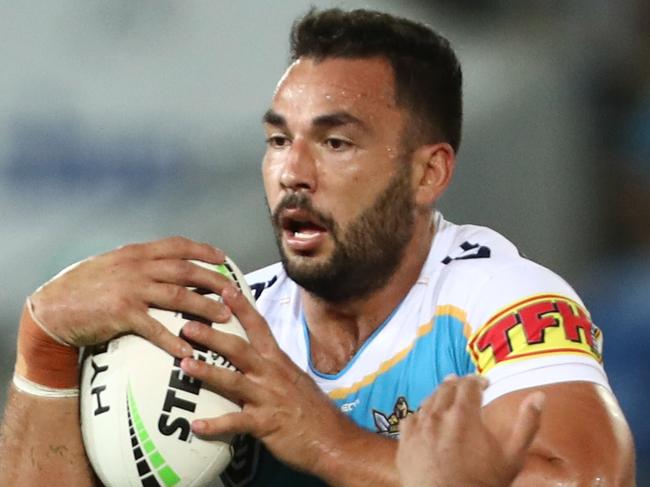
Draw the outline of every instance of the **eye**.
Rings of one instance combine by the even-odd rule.
[[[289,145],[289,138],[283,135],[272,135],[266,139],[267,145],[273,148],[283,148]]]
[[[333,137],[331,137],[324,140],[324,144],[330,149],[334,151],[342,151],[347,149],[351,147],[352,143],[344,139]]]

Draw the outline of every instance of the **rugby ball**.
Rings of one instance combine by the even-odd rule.
[[[214,417],[241,410],[238,405],[203,387],[201,382],[184,375],[180,367],[180,361],[139,336],[125,335],[100,346],[86,349],[83,354],[80,401],[82,435],[88,457],[98,477],[107,487],[146,487],[150,486],[173,487],[194,487],[219,484],[217,477],[227,466],[232,456],[230,437],[207,440],[194,436],[191,431],[191,421],[199,418]],[[190,315],[151,308],[149,314],[178,336],[185,322],[200,319]],[[195,261],[197,265],[208,266],[235,282],[250,302],[254,300],[241,272],[230,259],[218,266]],[[194,357],[216,366],[235,369],[228,359],[193,342]],[[226,324],[203,322],[207,326],[248,339],[237,318],[233,316]],[[221,296],[196,288],[195,291],[219,301]]]

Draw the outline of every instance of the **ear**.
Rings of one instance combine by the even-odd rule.
[[[439,143],[419,147],[414,153],[413,162],[413,180],[415,192],[415,201],[418,206],[432,206],[442,195],[448,186],[452,178],[455,166],[455,153],[452,147],[446,143]]]

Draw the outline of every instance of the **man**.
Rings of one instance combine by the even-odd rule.
[[[422,25],[371,11],[309,13],[292,29],[292,63],[281,80],[263,120],[268,144],[263,163],[264,186],[283,262],[250,274],[260,314],[222,277],[188,262],[191,258],[215,264],[223,261],[222,251],[181,238],[128,246],[87,260],[55,278],[30,296],[20,325],[16,374],[4,420],[1,475],[6,485],[39,485],[56,476],[62,485],[92,485],[94,476],[86,461],[78,426],[75,347],[101,342],[125,332],[138,333],[182,360],[182,370],[244,406],[242,412],[193,422],[194,434],[208,436],[224,432],[247,433],[263,445],[254,464],[246,461],[246,472],[231,468],[221,478],[228,485],[251,479],[256,485],[399,485],[395,440],[403,420],[412,425],[399,453],[402,481],[413,486],[440,478],[444,485],[508,485],[516,475],[517,485],[588,484],[599,480],[613,486],[633,483],[633,452],[630,433],[606,381],[598,351],[600,337],[572,289],[551,272],[520,257],[512,244],[487,228],[453,225],[432,209],[451,180],[460,139],[461,111],[461,70],[448,42]],[[228,357],[242,373],[212,367],[191,358],[190,347],[147,316],[149,306],[185,311],[219,323],[236,313],[252,343],[190,322],[183,329],[184,336]],[[225,306],[191,292],[185,286],[207,287],[222,295]],[[439,392],[415,412],[442,382]]]

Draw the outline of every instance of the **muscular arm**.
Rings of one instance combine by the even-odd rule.
[[[630,432],[613,396],[601,386],[585,382],[570,382],[526,389],[502,396],[481,410],[480,378],[469,376],[460,379],[452,378],[445,381],[435,393],[423,403],[422,408],[404,422],[396,460],[404,487],[431,487],[439,485],[464,487],[468,485],[485,487],[538,486],[607,486],[626,487],[634,485],[634,453]]]
[[[513,486],[577,485],[634,486],[634,448],[630,430],[616,401],[611,393],[600,386],[585,382],[568,382],[517,391],[498,398],[483,409],[483,417],[489,429],[503,442],[512,432],[512,419],[523,399],[535,390],[543,391],[546,397],[540,428],[528,452],[523,469],[514,482]]]
[[[4,417],[0,440],[0,485],[9,485],[17,487],[43,485],[72,485],[81,487],[94,485],[94,475],[87,461],[81,438],[79,423],[78,398],[43,398],[29,395],[16,390],[12,385],[10,390]]]

